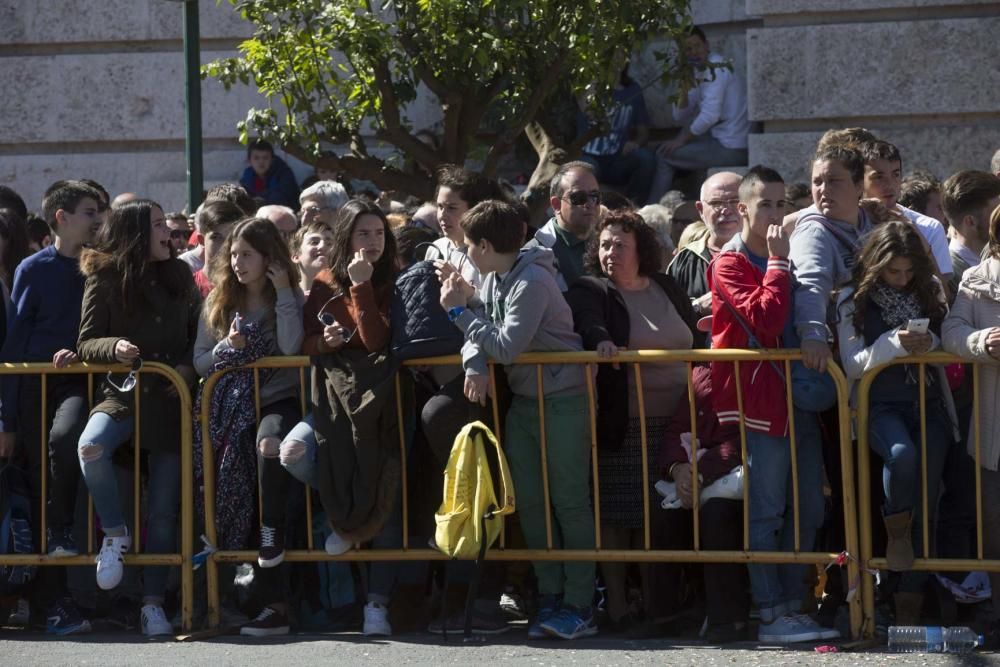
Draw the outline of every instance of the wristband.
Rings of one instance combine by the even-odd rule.
[[[462,313],[466,310],[466,306],[457,306],[448,310],[448,317],[451,322],[455,322]]]

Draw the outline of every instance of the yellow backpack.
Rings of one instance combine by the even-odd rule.
[[[465,426],[456,437],[444,474],[443,502],[435,515],[436,527],[434,540],[437,548],[453,558],[480,558],[501,532],[502,517],[515,511],[515,496],[506,459],[495,437],[484,423],[477,421]],[[486,452],[487,441],[496,450],[502,505],[498,502]]]

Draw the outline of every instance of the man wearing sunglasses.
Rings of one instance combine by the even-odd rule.
[[[600,209],[600,191],[594,168],[589,162],[573,161],[562,165],[553,178],[550,187],[550,205],[555,214],[535,235],[526,247],[544,247],[552,250],[556,257],[557,279],[561,291],[566,292],[570,284],[584,273],[583,260],[587,243],[598,220]]]
[[[165,216],[167,226],[170,230],[170,245],[175,249],[175,256],[178,256],[188,250],[188,241],[192,232],[187,216],[183,213],[178,213],[174,212]]]

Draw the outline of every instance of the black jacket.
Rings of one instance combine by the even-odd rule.
[[[584,276],[575,281],[565,296],[573,312],[575,330],[581,335],[585,350],[594,350],[600,342],[610,340],[618,347],[628,347],[630,335],[630,321],[624,298],[611,280],[605,277]],[[597,407],[596,426],[599,447],[618,448],[625,435],[629,416],[628,379],[625,367],[615,370],[611,364],[599,364],[597,376]],[[703,337],[696,329],[697,318],[686,294],[672,277],[658,273],[649,276],[666,294],[683,320],[687,323],[693,334],[696,346]]]

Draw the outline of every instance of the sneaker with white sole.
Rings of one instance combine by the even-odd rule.
[[[141,622],[141,630],[144,636],[155,636],[174,635],[174,630],[172,625],[168,620],[162,607],[156,604],[147,604],[142,607],[140,616]]]
[[[842,636],[839,631],[833,628],[828,628],[823,626],[810,616],[803,613],[795,614],[796,619],[800,625],[816,632],[820,640],[838,639]]]
[[[69,597],[65,597],[54,602],[46,612],[46,633],[62,636],[90,632],[92,628],[90,622],[82,617],[73,599]]]
[[[353,547],[352,543],[342,537],[336,530],[331,528],[331,532],[326,538],[324,547],[327,554],[334,555],[340,555],[345,553]]]
[[[814,627],[803,625],[795,614],[786,614],[769,623],[760,623],[758,631],[758,641],[765,642],[783,644],[814,641],[820,639],[818,630]]]
[[[287,615],[270,607],[264,607],[257,617],[250,622],[243,625],[240,630],[240,635],[260,637],[266,636],[287,635],[290,631],[289,621]]]
[[[79,555],[79,551],[76,545],[73,537],[71,528],[49,528],[47,531],[47,549],[49,557],[58,558],[71,557]]]
[[[270,568],[275,567],[283,562],[285,554],[285,546],[284,531],[280,528],[271,527],[262,525],[260,529],[260,544],[258,558],[258,563],[261,568]]]
[[[528,639],[546,639],[551,636],[543,629],[543,624],[547,622],[558,613],[561,603],[561,597],[554,595],[543,595],[539,598],[537,615],[528,628]]]
[[[131,546],[131,539],[126,530],[126,534],[118,537],[105,536],[101,549],[97,557],[96,582],[101,590],[111,590],[118,586],[123,576],[123,557]]]
[[[598,631],[595,617],[590,607],[578,608],[567,605],[563,605],[555,615],[540,624],[542,630],[550,636],[571,640],[596,635]]]
[[[391,636],[392,629],[388,619],[388,608],[376,602],[369,602],[364,608],[363,636]]]

